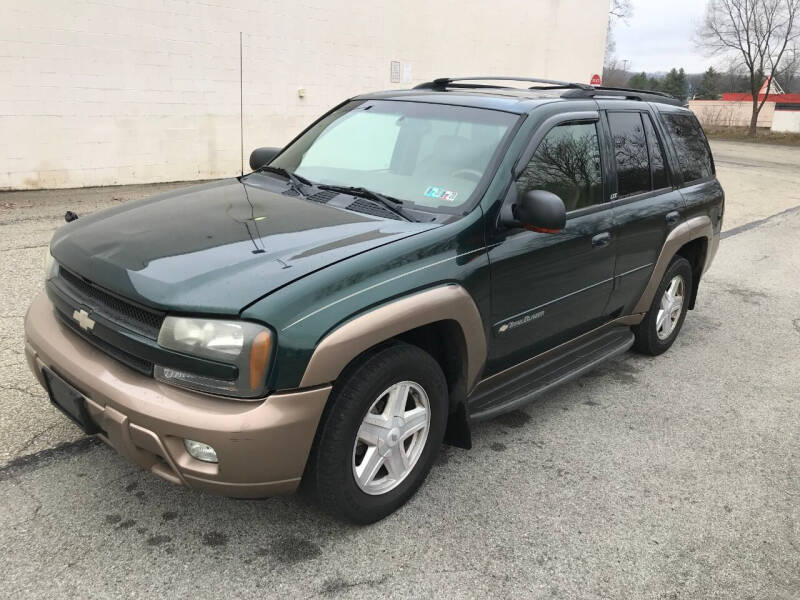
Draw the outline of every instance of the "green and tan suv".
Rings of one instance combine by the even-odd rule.
[[[26,317],[26,351],[30,366],[57,406],[88,433],[95,434],[133,462],[173,483],[231,496],[261,497],[294,491],[302,481],[327,510],[361,524],[385,517],[408,500],[425,480],[442,442],[470,448],[470,422],[513,410],[631,347],[654,356],[671,347],[718,246],[724,202],[707,141],[695,117],[669,96],[537,79],[487,78],[438,79],[411,90],[374,93],[347,100],[326,114],[281,149],[260,148],[251,155],[252,173],[164,194],[73,219],[53,236],[45,291],[35,298]]]

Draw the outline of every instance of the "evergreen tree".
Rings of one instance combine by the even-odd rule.
[[[703,100],[714,100],[719,99],[719,85],[720,75],[713,67],[709,67],[705,73],[697,88],[695,98]]]
[[[657,77],[650,77],[647,84],[646,89],[654,91],[663,91],[663,81]]]
[[[642,89],[640,90],[648,89],[648,77],[645,72],[641,72],[641,73],[634,75],[628,80],[627,87],[635,89]]]
[[[687,97],[687,90],[688,86],[685,72],[683,68],[676,70],[674,67],[664,78],[662,84],[662,91],[671,94],[683,102],[685,102]]]

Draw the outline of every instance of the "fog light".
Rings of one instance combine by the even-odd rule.
[[[218,458],[216,452],[213,447],[207,444],[189,439],[185,439],[184,444],[187,451],[191,456],[201,461],[213,463],[218,463]]]

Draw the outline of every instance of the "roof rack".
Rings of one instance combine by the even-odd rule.
[[[663,92],[615,87],[589,86],[588,89],[584,88],[572,90],[566,92],[562,94],[562,98],[582,98],[615,97],[643,101],[656,102],[680,106],[684,105],[680,100],[669,94]]]
[[[515,89],[505,86],[474,83],[467,83],[478,81],[510,81],[543,84],[527,88],[533,90],[564,89],[568,90],[561,97],[574,99],[581,98],[614,97],[643,101],[657,102],[679,106],[683,105],[681,101],[669,94],[663,92],[615,87],[593,86],[586,84],[537,78],[509,77],[505,76],[474,76],[476,77],[438,78],[428,82],[419,84],[413,89],[420,89],[443,90],[447,88],[484,89]]]
[[[548,87],[535,86],[528,89],[561,89],[592,90],[591,86],[585,84],[537,78],[530,78],[499,76],[476,76],[474,77],[446,78],[438,78],[432,81],[417,85],[414,89],[444,89],[448,87],[477,88],[490,88],[503,89],[504,86],[489,85],[483,84],[466,84],[460,82],[479,81],[511,81],[543,84]]]

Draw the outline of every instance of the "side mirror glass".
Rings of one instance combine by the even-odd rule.
[[[256,170],[272,161],[281,151],[281,148],[269,147],[261,147],[263,148],[258,148],[251,153],[249,161],[251,170],[255,171]]]
[[[566,222],[566,211],[564,203],[556,194],[543,190],[531,190],[522,195],[511,208],[511,215],[514,219],[508,220],[504,219],[504,224],[511,227],[522,227],[532,231],[547,233],[558,233],[564,229]]]

